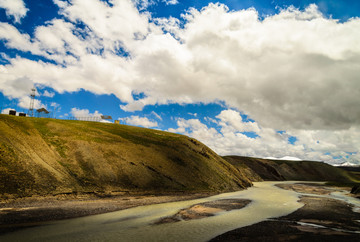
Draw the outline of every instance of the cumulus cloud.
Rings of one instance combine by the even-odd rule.
[[[145,117],[134,116],[134,115],[132,116],[118,119],[130,125],[145,127],[146,128],[151,128],[159,126],[157,125],[159,124],[155,121],[152,121]]]
[[[161,0],[167,5],[175,5],[179,3],[178,0]]]
[[[75,91],[81,88],[99,94],[112,93],[127,104],[120,107],[126,111],[142,110],[145,105],[176,103],[211,102],[222,99],[229,105],[248,114],[264,126],[282,129],[292,128],[305,129],[347,129],[360,123],[360,112],[357,105],[360,101],[359,89],[360,48],[358,44],[360,19],[354,18],[343,23],[324,17],[314,4],[302,11],[291,7],[260,20],[256,9],[229,11],[225,5],[211,4],[201,10],[189,9],[180,21],[174,18],[153,20],[148,13],[139,11],[131,1],[113,1],[111,6],[99,0],[83,1],[58,1],[57,2],[65,19],[55,19],[35,29],[34,37],[21,33],[13,26],[3,23],[0,27],[0,38],[6,41],[7,47],[31,52],[57,62],[61,65],[33,61],[20,58],[11,59],[10,64],[3,67],[1,88],[6,95],[15,95],[6,88],[4,82],[10,83],[25,76],[34,82],[53,87],[56,91]],[[138,100],[133,100],[132,92],[145,93],[145,98]],[[78,22],[84,23],[80,28]]]
[[[1,114],[9,114],[9,111],[12,110],[16,110],[12,108],[4,108],[6,109],[2,109]]]
[[[87,109],[79,109],[74,107],[74,108],[71,109],[70,114],[75,117],[80,118],[101,118],[101,115],[103,115],[96,110],[94,113],[92,113]]]
[[[16,57],[9,60],[9,64],[0,66],[0,89],[7,97],[20,98],[28,94],[28,87],[35,83],[50,87],[59,92],[73,92],[82,89],[98,94],[114,94],[125,104],[119,107],[128,112],[141,110],[147,105],[177,103],[182,104],[198,102],[208,103],[221,100],[231,107],[249,115],[256,123],[246,122],[230,111],[219,114],[217,121],[225,133],[219,134],[195,121],[179,120],[179,129],[188,129],[193,126],[214,134],[228,137],[221,150],[226,154],[233,151],[246,149],[246,139],[257,144],[261,154],[266,154],[259,140],[241,136],[241,132],[254,132],[261,136],[261,141],[272,142],[279,141],[288,147],[287,136],[279,134],[274,130],[286,130],[298,138],[294,147],[300,151],[288,155],[296,157],[304,150],[297,143],[303,142],[308,147],[321,149],[313,158],[330,158],[322,151],[334,145],[349,151],[356,144],[358,137],[360,122],[360,82],[359,78],[360,60],[360,18],[353,18],[343,22],[323,16],[314,3],[303,10],[290,7],[260,19],[257,11],[253,8],[230,12],[224,4],[210,4],[200,10],[190,8],[182,15],[182,19],[170,18],[154,19],[147,11],[138,11],[153,1],[113,0],[111,4],[98,0],[80,1],[72,0],[66,1],[56,0],[61,16],[35,28],[33,35],[24,34],[10,24],[0,22],[0,39],[4,41],[7,47],[44,57],[52,62],[39,61]],[[308,145],[310,134],[321,137],[325,143]],[[132,93],[143,93],[144,98],[135,100]],[[281,145],[272,148],[279,155],[284,149]],[[341,141],[340,146],[336,145],[335,140]],[[229,144],[231,148],[225,149],[225,144]],[[338,155],[346,156],[346,151]]]
[[[24,2],[22,1],[24,0],[0,0],[0,8],[4,8],[6,10],[6,14],[9,18],[11,15],[14,19],[14,22],[19,23],[20,23],[21,19],[21,18],[25,17],[28,10],[26,7]]]
[[[52,107],[57,108],[61,107],[59,106],[61,105],[55,102],[52,102],[50,105]]]
[[[155,2],[158,0],[133,0],[134,4],[135,3],[139,10],[144,10],[148,8],[148,7],[153,5],[157,3]]]
[[[18,99],[18,106],[25,109],[29,109],[30,107],[30,103],[31,99],[30,96],[25,96]],[[38,99],[34,99],[34,108],[35,110],[41,108],[46,108],[47,110],[47,106],[41,102],[42,101]]]
[[[218,153],[222,155],[237,155],[257,157],[277,159],[296,160],[312,160],[325,161],[332,164],[338,164],[346,161],[350,161],[354,164],[360,164],[359,160],[360,146],[360,130],[356,129],[334,132],[325,130],[321,131],[302,131],[278,132],[274,129],[261,127],[258,123],[252,121],[251,126],[247,126],[250,122],[238,121],[242,118],[239,112],[232,110],[225,110],[216,116],[216,123],[219,129],[206,125],[198,119],[192,119],[186,120],[180,117],[177,121],[178,127],[167,130],[169,131],[184,134],[195,138],[206,144]],[[251,138],[242,132],[247,131],[256,131],[259,136],[255,138]],[[295,135],[297,139],[294,145],[288,142],[289,135]]]
[[[259,133],[260,131],[259,125],[255,122],[248,122],[244,121],[240,114],[237,111],[233,110],[223,110],[220,114],[215,117],[219,119],[220,119],[220,125],[223,126],[231,127],[235,130],[242,132],[252,132]]]
[[[113,123],[111,121],[102,119],[102,120],[99,121],[102,123]]]
[[[12,25],[11,25],[7,23],[0,22],[0,39],[5,41],[6,47],[11,48],[26,52],[28,51],[33,53],[36,54],[41,54],[38,49],[36,45],[31,42],[30,37],[28,34],[24,34],[20,33],[18,29]]]
[[[42,93],[42,96],[49,97],[51,98],[55,96],[55,93],[54,92],[50,92],[46,90]]]

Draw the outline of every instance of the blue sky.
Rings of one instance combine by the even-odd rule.
[[[123,123],[185,134],[198,139],[222,155],[238,155],[295,159],[317,160],[337,164],[345,162],[359,164],[360,154],[360,113],[359,108],[360,78],[358,72],[360,65],[359,26],[360,3],[356,1],[309,1],[305,0],[291,1],[210,1],[140,0],[136,1],[124,0],[105,1],[95,0],[43,0],[0,0],[0,107],[3,113],[15,108],[18,112],[27,112],[30,101],[29,97],[32,86],[37,88],[35,107],[45,107],[57,118],[109,115]]]

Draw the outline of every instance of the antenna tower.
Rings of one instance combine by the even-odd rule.
[[[30,98],[31,96],[29,111],[28,110],[28,114],[30,117],[34,117],[34,106],[35,94],[36,90],[34,86],[31,90],[31,93]]]

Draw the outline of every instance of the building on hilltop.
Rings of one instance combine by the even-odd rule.
[[[14,115],[15,117],[16,113],[16,110],[9,110],[9,115]]]

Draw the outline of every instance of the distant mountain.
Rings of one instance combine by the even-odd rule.
[[[223,158],[236,167],[244,169],[247,173],[256,174],[261,178],[252,179],[253,181],[266,180],[277,180],[279,181],[284,180],[307,181],[329,181],[345,183],[350,183],[357,182],[356,176],[344,170],[322,162],[309,161],[277,160],[254,158],[238,156],[225,156]]]
[[[348,162],[345,162],[340,164],[336,164],[333,166],[342,167],[360,167],[359,165]]]
[[[245,169],[236,168],[203,144],[196,140],[185,136],[161,131],[116,124],[78,121],[20,117],[5,115],[0,115],[0,197],[43,195],[70,193],[112,192],[116,191],[145,192],[180,191],[194,192],[207,191],[222,192],[243,189],[252,185],[245,173]]]

